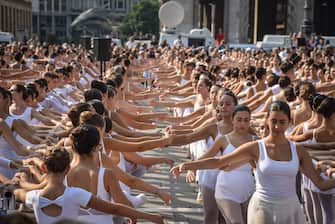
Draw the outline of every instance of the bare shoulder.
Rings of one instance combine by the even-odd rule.
[[[252,156],[253,160],[257,161],[259,157],[259,152],[258,141],[256,140],[254,141],[252,141],[245,143],[238,147],[239,149],[240,150],[244,152],[250,154],[248,155]]]

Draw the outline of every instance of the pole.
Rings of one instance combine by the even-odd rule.
[[[305,0],[304,3],[304,14],[303,23],[301,27],[301,30],[305,37],[305,38],[309,38],[312,32],[312,26],[311,11],[312,13],[311,1],[309,0]]]
[[[203,3],[200,3],[200,21],[199,28],[203,28],[204,13],[204,7]]]
[[[253,40],[254,44],[258,43],[257,42],[258,25],[258,10],[259,0],[255,0],[254,11],[254,25]]]
[[[103,61],[100,61],[100,79],[103,80]]]
[[[216,5],[212,3],[210,4],[211,6],[211,30],[212,36],[215,40],[215,15]]]

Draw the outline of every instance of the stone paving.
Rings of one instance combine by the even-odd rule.
[[[157,212],[167,217],[164,222],[167,224],[198,224],[202,223],[203,217],[202,205],[196,201],[197,189],[195,184],[191,185],[185,182],[185,174],[182,174],[180,177],[176,178],[169,173],[170,166],[164,164],[152,168],[143,178],[144,180],[169,192],[172,194],[173,200],[171,205],[166,205],[158,198],[152,195],[148,194],[148,202],[143,205],[140,210],[151,212]],[[145,155],[156,156],[165,156],[175,160],[176,163],[187,161],[186,156],[186,149],[183,147],[168,147],[166,148],[153,150],[145,153]],[[149,222],[137,222],[143,224]]]

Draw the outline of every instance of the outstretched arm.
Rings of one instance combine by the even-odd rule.
[[[212,158],[195,161],[191,162],[183,163],[179,165],[172,168],[171,171],[174,175],[178,175],[185,170],[214,169],[219,168],[228,171],[240,167],[240,166],[249,162],[253,162],[257,161],[259,152],[258,151],[258,142],[249,142],[240,146],[232,152],[219,158]]]

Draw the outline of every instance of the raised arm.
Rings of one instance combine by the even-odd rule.
[[[104,142],[105,146],[108,151],[113,150],[121,152],[139,152],[144,151],[151,150],[155,148],[163,147],[171,144],[172,137],[166,137],[168,138],[163,138],[156,140],[152,140],[140,142],[132,143],[134,142],[126,142],[112,138],[104,138]]]
[[[312,161],[305,148],[301,146],[297,146],[297,151],[299,156],[300,162],[300,167],[303,174],[304,174],[311,179],[314,184],[321,190],[327,190],[335,187],[335,179],[325,180],[321,177],[314,167]]]
[[[258,147],[258,143],[254,141],[255,142],[249,142],[244,144],[240,146],[232,152],[223,156],[219,158],[209,158],[196,161],[189,162],[183,163],[179,165],[172,168],[171,171],[174,175],[178,175],[185,170],[215,169],[218,168],[228,171],[232,170],[239,167],[244,164],[254,162],[258,160],[258,154],[259,156]]]
[[[103,156],[102,157],[103,165],[107,168],[111,169],[114,173],[117,178],[131,188],[143,191],[154,194],[161,198],[168,205],[171,201],[171,195],[168,193],[163,191],[158,188],[147,183],[141,179],[131,175],[127,173],[122,170],[116,165],[113,162],[110,158],[104,154],[102,154]]]

